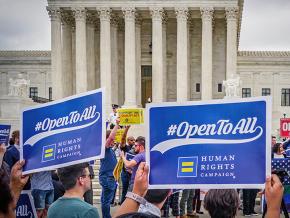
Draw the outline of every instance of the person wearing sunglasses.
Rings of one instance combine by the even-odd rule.
[[[61,168],[57,170],[59,178],[65,188],[65,192],[63,196],[53,203],[50,207],[48,211],[48,218],[63,218],[76,217],[83,218],[81,217],[90,218],[98,218],[99,216],[97,209],[93,206],[87,203],[83,200],[83,196],[85,192],[91,188],[91,181],[94,177],[94,175],[90,174],[89,167],[88,163],[83,163],[79,164]]]
[[[121,157],[123,160],[125,167],[130,168],[132,168],[132,173],[129,185],[128,191],[132,191],[133,187],[134,180],[135,178],[136,172],[140,163],[146,161],[145,158],[145,137],[141,136],[138,136],[135,143],[135,152],[136,154],[132,160],[127,160],[125,155],[123,151],[121,153]]]

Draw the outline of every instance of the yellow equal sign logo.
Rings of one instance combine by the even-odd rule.
[[[178,160],[178,166],[177,177],[196,177],[197,175],[198,157],[199,156],[193,156],[191,157],[179,157]]]
[[[52,145],[43,146],[42,157],[42,162],[50,161],[55,160],[56,144],[50,144]]]
[[[185,173],[188,172],[193,172],[194,162],[190,162],[186,161],[188,162],[182,162],[181,167],[181,172]]]
[[[54,152],[53,148],[50,148],[45,150],[45,156],[44,154],[45,158],[46,158],[54,156],[53,155],[53,150]]]

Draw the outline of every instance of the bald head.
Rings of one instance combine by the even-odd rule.
[[[135,138],[133,136],[129,136],[128,138],[127,136],[127,144],[131,146],[133,146],[135,143]]]

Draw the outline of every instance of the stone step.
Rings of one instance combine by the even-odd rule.
[[[101,184],[100,186],[99,182],[95,182],[95,180],[92,184],[92,188],[95,189],[101,189]]]
[[[93,198],[93,204],[100,204],[101,203],[100,198],[100,196],[98,196],[94,195]]]
[[[93,189],[93,192],[94,196],[100,196],[101,194],[101,189]]]

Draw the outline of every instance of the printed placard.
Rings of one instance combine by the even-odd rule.
[[[267,97],[235,99],[222,99],[210,101],[198,102],[174,103],[147,104],[146,111],[147,136],[146,153],[146,159],[150,167],[149,184],[149,188],[199,188],[203,189],[218,188],[263,188],[266,180],[266,176],[270,175],[271,165],[270,159],[271,119],[271,97]]]
[[[135,155],[128,152],[126,152],[125,156],[126,160],[131,161],[135,156]]]
[[[121,108],[116,111],[118,112],[120,119],[120,125],[131,125],[140,124],[144,123],[144,115],[143,109],[139,108],[129,108],[131,109],[125,108]]]
[[[104,149],[105,133],[104,110],[104,91],[99,89],[44,104],[28,108],[23,110],[21,120],[21,126],[22,130],[20,155],[21,159],[25,159],[26,163],[23,169],[23,174],[49,170],[79,163],[86,162],[104,157]]]
[[[125,129],[118,129],[116,133],[115,140],[115,142],[121,143],[122,137],[124,133]]]
[[[0,124],[0,144],[4,144],[3,143],[7,146],[9,141],[10,132],[11,128],[11,125],[6,125]]]
[[[281,118],[280,121],[280,137],[290,137],[290,118]]]
[[[18,201],[17,204],[15,211],[16,215],[16,218],[37,218],[36,210],[35,207],[33,199],[30,190],[26,190],[22,191]]]

